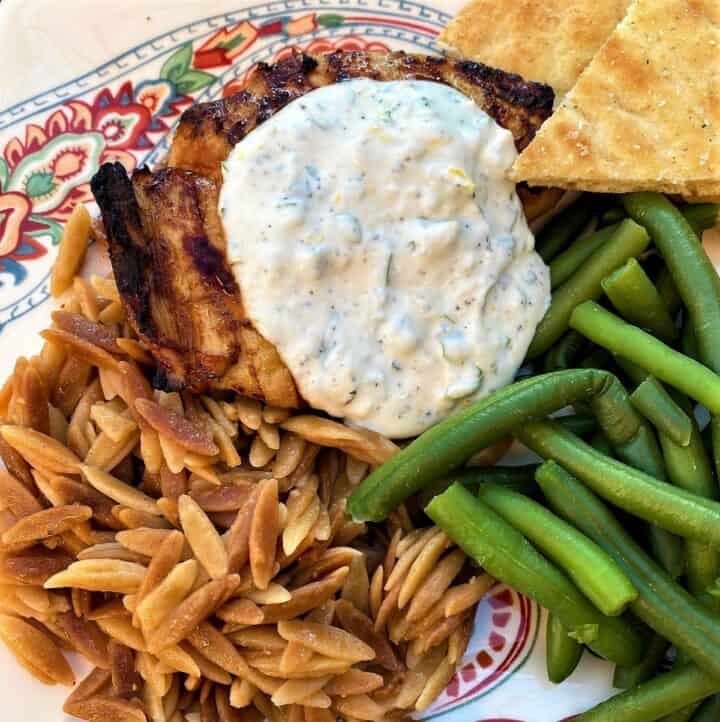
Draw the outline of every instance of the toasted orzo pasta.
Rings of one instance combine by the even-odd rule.
[[[92,722],[183,722],[266,718],[277,722],[333,722],[339,716],[347,720],[397,720],[432,703],[462,660],[470,636],[475,606],[492,585],[437,528],[417,526],[408,508],[400,507],[385,524],[369,525],[352,521],[345,514],[346,498],[371,470],[398,452],[392,441],[307,411],[297,414],[230,392],[166,393],[152,387],[156,369],[151,351],[129,328],[117,286],[111,277],[77,278],[92,224],[80,205],[68,225],[53,278],[53,292],[66,291],[64,308],[55,312],[40,355],[18,361],[11,379],[0,389],[0,456],[7,470],[0,472],[0,636],[28,670],[44,683],[73,683],[64,650],[81,652],[96,667],[69,696],[64,711]]]

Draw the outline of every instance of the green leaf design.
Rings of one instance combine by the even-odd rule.
[[[4,159],[0,158],[0,192],[6,187],[9,179],[9,167]]]
[[[26,194],[31,198],[35,198],[47,195],[55,188],[55,179],[53,173],[46,171],[40,171],[32,174],[28,177],[25,187]]]
[[[49,234],[51,237],[51,242],[52,246],[57,246],[60,242],[63,230],[63,225],[51,218],[34,214],[29,217],[33,222],[46,225],[46,230],[38,230],[28,233],[29,236],[36,238],[47,236]]]
[[[327,14],[318,16],[317,21],[320,26],[326,28],[333,28],[341,26],[344,22],[344,17],[340,15],[334,14]]]
[[[192,43],[187,43],[172,55],[168,59],[162,67],[160,74],[161,78],[177,84],[189,70],[191,65],[193,52]]]
[[[209,73],[197,70],[188,70],[179,80],[175,81],[178,92],[182,94],[189,94],[194,93],[208,86],[215,80],[215,76]]]

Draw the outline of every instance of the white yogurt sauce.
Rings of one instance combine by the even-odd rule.
[[[313,407],[394,438],[415,436],[456,410],[512,381],[549,301],[549,273],[538,255],[513,183],[505,178],[516,156],[512,136],[462,93],[441,84],[422,81],[382,82],[360,79],[323,87],[295,101],[252,132],[234,148],[226,162],[220,204],[228,241],[228,255],[242,291],[245,309],[261,334],[276,346],[306,400]]]

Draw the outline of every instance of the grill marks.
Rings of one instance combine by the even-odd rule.
[[[135,172],[130,180],[121,164],[105,164],[94,178],[93,189],[106,225],[112,263],[120,293],[135,331],[149,346],[162,368],[162,386],[169,390],[184,388],[201,391],[213,386],[236,389],[288,406],[296,406],[299,401],[292,379],[272,347],[254,331],[245,318],[237,285],[226,260],[225,240],[217,210],[218,192],[215,182],[194,173],[168,168],[153,174],[144,169]],[[229,378],[226,384],[222,379],[227,373]]]
[[[315,57],[297,51],[275,65],[259,64],[246,89],[240,93],[223,100],[194,106],[183,115],[170,152],[170,165],[185,168],[221,180],[221,164],[233,146],[252,130],[290,102],[316,88],[355,78],[369,78],[382,81],[401,80],[426,80],[448,84],[471,98],[501,125],[513,133],[518,151],[530,143],[541,123],[551,115],[554,96],[551,87],[542,84],[524,81],[521,77],[474,62],[449,60],[445,58],[396,52],[390,53],[345,52],[339,51]]]
[[[163,170],[153,175],[147,170],[136,171],[131,181],[120,164],[103,166],[93,181],[93,189],[102,211],[110,242],[111,259],[121,295],[137,332],[150,346],[167,372],[168,387],[202,388],[209,380],[219,377],[238,357],[237,325],[241,314],[238,289],[224,259],[224,247],[218,233],[213,239],[203,224],[204,214],[216,204],[217,192],[212,182],[172,169]],[[215,204],[206,197],[214,196]]]

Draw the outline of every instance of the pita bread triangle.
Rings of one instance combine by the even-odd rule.
[[[634,190],[653,190],[698,198],[720,195],[720,2],[716,0],[635,0],[619,25],[591,61],[561,105],[519,157],[513,169],[514,180],[526,180],[532,185],[554,185],[564,188],[616,193]]]
[[[520,75],[529,80],[539,81],[551,85],[559,97],[571,89],[580,74],[625,14],[631,0],[472,0],[445,28],[437,41],[451,53]]]

